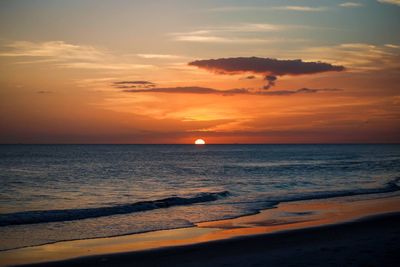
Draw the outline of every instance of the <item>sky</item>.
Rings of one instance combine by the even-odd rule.
[[[57,144],[191,144],[199,137],[209,143],[400,143],[400,0],[321,1],[303,0],[251,0],[247,1],[231,0],[156,0],[152,1],[104,0],[4,0],[0,2],[0,143]]]

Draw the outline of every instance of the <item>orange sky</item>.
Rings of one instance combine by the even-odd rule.
[[[358,6],[341,5],[342,1],[302,1],[301,8],[286,5],[283,1],[250,1],[244,6],[237,1],[228,6],[225,1],[184,1],[171,1],[167,7],[164,2],[149,4],[121,1],[109,2],[71,1],[69,5],[59,2],[40,1],[28,4],[18,1],[0,2],[0,33],[0,143],[193,143],[196,138],[203,138],[208,143],[391,143],[400,141],[400,37],[392,24],[400,20],[400,5],[367,0]],[[313,73],[279,73],[266,62],[258,69],[251,63],[246,70],[231,73],[188,65],[192,61],[238,57],[272,59],[281,64],[292,64],[295,59],[318,64],[323,62],[332,66],[343,66],[345,70],[318,71]],[[262,89],[267,85],[266,76],[273,76],[277,79],[269,89]],[[239,89],[247,93],[227,93],[232,89]],[[382,19],[374,24],[367,19],[373,17]],[[83,10],[92,10],[93,16],[88,15]],[[199,92],[200,88],[207,88],[207,93]],[[391,34],[383,35],[383,28]],[[138,15],[131,17],[129,10]]]

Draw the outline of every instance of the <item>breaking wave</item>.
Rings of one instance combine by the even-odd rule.
[[[172,197],[160,199],[152,201],[142,201],[133,203],[114,206],[76,209],[50,210],[29,211],[4,214],[0,214],[0,226],[5,226],[31,224],[78,220],[92,218],[133,213],[177,206],[188,205],[212,201],[229,196],[229,191],[222,191],[220,192],[201,193],[191,197]]]

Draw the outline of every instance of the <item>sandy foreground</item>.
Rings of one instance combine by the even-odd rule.
[[[1,265],[13,265],[37,263],[29,266],[400,266],[400,196],[385,196],[381,195],[372,200],[356,197],[294,202],[280,204],[277,209],[266,210],[256,215],[221,221],[201,223],[196,227],[117,237],[62,242],[0,253]]]

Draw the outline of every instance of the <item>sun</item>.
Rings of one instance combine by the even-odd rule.
[[[197,139],[195,142],[196,145],[205,145],[206,144],[204,140],[202,139]]]

